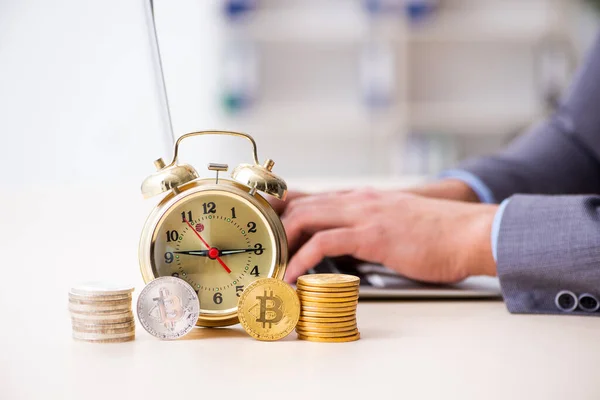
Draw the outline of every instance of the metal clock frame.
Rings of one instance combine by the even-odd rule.
[[[140,268],[145,284],[158,277],[155,273],[156,269],[152,262],[152,255],[156,240],[158,223],[175,207],[191,195],[205,191],[222,191],[233,197],[237,197],[239,201],[250,204],[264,217],[269,227],[269,237],[276,244],[275,254],[275,263],[271,277],[279,279],[283,279],[287,265],[288,255],[287,239],[284,228],[279,218],[268,202],[259,194],[249,195],[250,188],[237,182],[225,179],[219,179],[219,183],[215,185],[215,180],[210,178],[196,180],[179,187],[177,192],[171,191],[154,209],[145,222],[139,246],[139,254]],[[233,325],[239,323],[237,311],[226,313],[201,313],[196,325],[206,327],[217,327]]]

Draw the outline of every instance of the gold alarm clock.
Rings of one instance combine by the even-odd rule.
[[[200,301],[200,312],[197,325],[211,327],[232,325],[238,323],[237,312],[238,299],[245,288],[256,279],[268,277],[283,279],[288,257],[287,241],[283,225],[268,201],[257,192],[266,193],[284,201],[287,191],[286,182],[271,172],[274,162],[268,158],[263,164],[259,164],[255,140],[251,136],[243,133],[223,131],[202,131],[185,134],[175,142],[173,160],[167,166],[162,159],[154,161],[158,171],[144,180],[141,190],[145,198],[165,193],[163,198],[150,214],[143,228],[139,249],[139,259],[143,279],[147,283],[160,276],[173,276],[184,280],[190,284],[197,293]],[[210,163],[207,168],[215,175],[202,178],[191,165],[178,163],[178,149],[182,141],[192,137],[209,134],[235,136],[246,139],[252,144],[254,164],[241,164],[232,171],[231,179],[219,179],[219,172],[225,172],[229,167],[225,164]]]

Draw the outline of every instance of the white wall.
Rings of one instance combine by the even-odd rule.
[[[153,171],[152,161],[160,156],[170,158],[170,141],[158,94],[146,14],[147,0],[54,0],[0,0],[0,156],[6,171],[0,191],[7,190],[7,185],[22,185],[44,183],[118,183],[137,189],[143,178]],[[202,129],[235,129],[246,125],[224,118],[219,102],[222,41],[227,37],[219,0],[156,0],[158,26],[176,134]],[[350,148],[351,141],[332,137],[329,146],[312,146],[313,162],[305,163],[306,154],[290,144],[289,139],[298,118],[292,109],[282,129],[273,121],[281,120],[281,109],[274,112],[264,114],[265,128],[250,132],[258,137],[260,158],[273,157],[277,163],[276,172],[281,171],[284,178],[308,171],[314,176],[336,172],[362,170],[364,147]],[[241,141],[197,140],[182,152],[183,159],[192,163],[202,172],[204,164],[209,161],[235,163],[249,160],[248,146]],[[334,108],[318,112],[310,122],[318,129],[326,117],[340,125],[357,119],[356,115],[342,115]],[[595,20],[587,11],[571,25],[581,37],[591,37]],[[268,141],[260,136],[268,126],[280,133],[279,137]],[[325,136],[320,134],[306,142],[325,141]],[[334,151],[339,159],[330,160]]]
[[[27,1],[0,0],[0,149],[4,169],[2,191],[8,186],[39,183],[121,183],[138,187],[142,179],[153,170],[152,161],[160,156],[170,157],[170,140],[157,93],[147,21],[146,0],[113,0],[95,1],[85,0]],[[186,1],[169,2],[157,0],[159,31],[163,32],[167,72],[170,76],[176,133],[215,126],[211,91],[217,90],[217,83],[206,79],[199,83],[203,77],[216,75],[214,17],[216,13],[215,2]],[[191,40],[180,30],[191,26],[198,34]],[[181,23],[160,26],[160,18],[172,18]],[[202,87],[203,90],[186,91],[186,87]]]

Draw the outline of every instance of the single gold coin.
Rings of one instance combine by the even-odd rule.
[[[320,337],[306,336],[299,334],[298,335],[298,339],[303,340],[317,342],[339,343],[344,342],[350,342],[355,341],[360,339],[360,333],[350,336],[341,337],[333,338],[326,338]]]
[[[331,332],[317,332],[311,331],[301,330],[297,328],[296,330],[297,334],[304,336],[311,337],[329,338],[340,337],[350,336],[358,333],[359,332],[356,328],[343,331]]]
[[[300,299],[302,307],[329,308],[337,308],[356,307],[358,303],[355,299],[355,301],[340,303],[331,302],[333,303],[319,302],[305,301],[301,299]]]
[[[298,291],[307,292],[325,295],[337,294],[338,293],[343,293],[347,295],[355,294],[359,293],[360,286],[348,287],[341,287],[337,288],[317,286],[313,286],[305,285],[298,283],[296,285]]]
[[[353,335],[359,332],[358,331],[357,327],[343,328],[336,331],[325,332],[313,331],[301,329],[297,327],[296,332],[304,336],[327,337],[340,337]]]
[[[358,300],[358,293],[353,296],[335,297],[327,297],[309,296],[305,294],[296,292],[300,300],[313,301],[317,303],[342,303],[346,301],[354,301]]]
[[[300,314],[300,302],[294,289],[286,283],[276,278],[266,278],[257,280],[248,285],[241,295],[238,302],[238,316],[241,324],[248,334],[258,340],[269,341],[279,340],[292,332],[298,321]]]
[[[356,305],[340,307],[326,307],[310,305],[306,305],[302,302],[302,312],[306,311],[319,312],[327,313],[332,312],[330,313],[356,312]]]
[[[340,333],[346,332],[348,331],[357,329],[357,325],[355,322],[353,325],[341,327],[323,327],[303,326],[297,325],[295,330],[299,333],[307,332],[322,333],[335,333],[341,336]]]
[[[299,285],[303,285],[315,287],[329,287],[333,288],[352,287],[357,287],[360,283],[360,278],[352,275],[340,274],[310,274],[298,277],[297,281]]]
[[[356,310],[349,311],[345,311],[327,312],[319,311],[301,310],[300,317],[303,319],[307,317],[318,317],[331,319],[335,318],[344,317],[349,317],[356,318]],[[331,308],[327,310],[332,310]]]
[[[333,297],[329,298],[325,297],[320,297],[304,295],[297,292],[298,295],[301,301],[305,302],[304,301],[320,303],[341,303],[346,302],[357,301],[359,297],[358,295],[353,296],[341,297]]]
[[[356,315],[351,315],[343,317],[313,317],[309,316],[301,315],[298,323],[321,323],[325,324],[336,323],[342,323],[350,321],[356,321]]]
[[[307,330],[328,329],[332,329],[356,326],[357,324],[356,319],[351,320],[342,322],[331,322],[327,323],[321,322],[311,322],[299,321],[296,327],[301,328]]]
[[[303,296],[321,298],[328,299],[335,298],[356,297],[360,294],[358,290],[346,291],[339,292],[339,291],[332,292],[328,292],[322,291],[318,289],[312,290],[308,290],[297,288],[297,293],[299,296]]]

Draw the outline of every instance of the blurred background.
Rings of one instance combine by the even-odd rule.
[[[174,134],[206,129],[242,130],[256,137],[260,159],[273,158],[276,164],[274,171],[291,182],[400,179],[420,181],[456,164],[461,159],[495,151],[552,111],[596,32],[598,16],[595,1],[573,0],[155,0],[155,14]],[[0,0],[0,145],[3,163],[11,169],[5,176],[10,185],[120,184],[137,189],[144,177],[155,170],[151,162],[160,156],[170,160],[172,140],[159,78],[146,0],[92,2],[86,0],[26,1]],[[230,138],[200,138],[185,146],[181,157],[203,171],[207,162],[225,162],[231,165],[251,161],[248,143]]]

